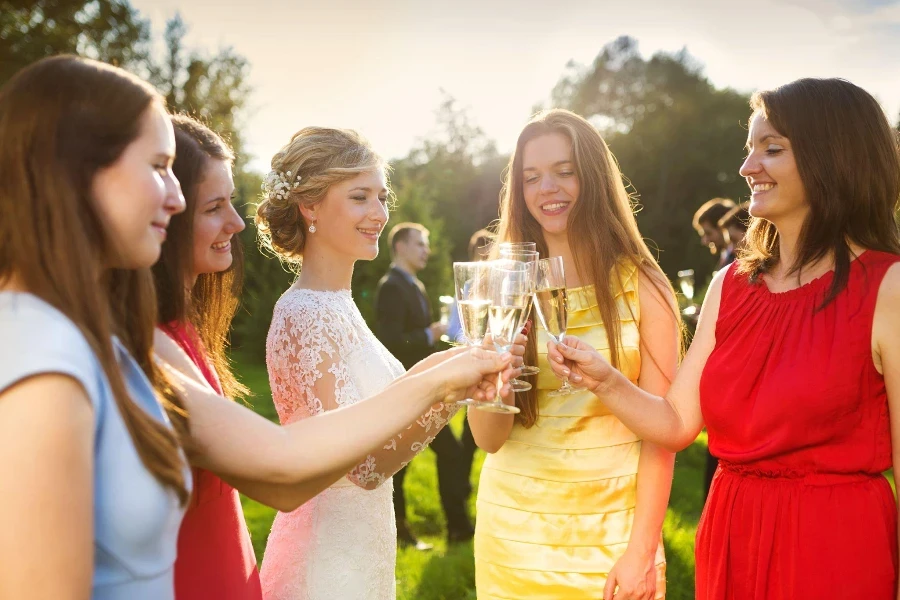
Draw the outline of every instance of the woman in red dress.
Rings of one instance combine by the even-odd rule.
[[[739,260],[717,274],[707,295],[694,341],[666,398],[652,396],[632,385],[586,345],[571,337],[551,351],[553,370],[592,390],[633,431],[644,438],[679,451],[691,443],[706,423],[711,453],[721,460],[698,529],[696,544],[697,599],[704,600],[808,600],[832,597],[885,600],[897,597],[897,505],[883,471],[900,465],[900,443],[892,449],[892,438],[900,434],[900,238],[895,217],[900,196],[900,163],[896,136],[878,103],[863,90],[843,80],[803,79],[753,96],[746,160],[740,169],[752,191],[750,210],[753,219]],[[662,298],[642,304],[642,318],[658,321],[660,330],[672,327],[670,311]]]
[[[195,120],[184,116],[172,116],[176,142],[176,158],[172,169],[181,184],[188,208],[180,217],[171,221],[168,241],[154,270],[161,328],[186,353],[214,393],[237,399],[248,392],[231,373],[225,354],[225,342],[238,303],[237,294],[241,286],[242,263],[238,235],[246,226],[230,200],[234,187],[231,174],[232,152],[219,136]],[[175,571],[176,599],[263,600],[255,557],[237,490],[208,470],[193,467],[194,491],[180,530]]]

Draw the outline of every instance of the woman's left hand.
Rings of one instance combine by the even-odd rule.
[[[610,571],[604,591],[603,600],[651,600],[655,597],[657,577],[655,563],[655,551],[647,555],[628,548],[616,563]]]

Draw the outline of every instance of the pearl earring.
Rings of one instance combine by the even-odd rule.
[[[309,229],[308,229],[310,233],[315,233],[316,231],[316,227],[314,221],[309,227]]]

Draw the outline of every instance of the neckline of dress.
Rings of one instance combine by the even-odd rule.
[[[819,293],[826,285],[831,283],[835,271],[833,267],[830,270],[804,284],[792,289],[779,292],[772,291],[761,274],[759,278],[759,283],[765,294],[773,299],[782,300],[786,300],[799,297],[803,297]],[[866,249],[850,261],[850,273],[855,267],[856,263],[860,262],[871,251]]]
[[[325,295],[330,295],[352,297],[352,293],[350,289],[328,290],[317,290],[308,288],[292,287],[289,291],[300,293],[318,294]]]

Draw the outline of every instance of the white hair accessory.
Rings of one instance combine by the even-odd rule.
[[[266,176],[261,186],[261,188],[265,193],[269,200],[277,199],[282,200],[286,199],[291,190],[296,188],[300,185],[301,179],[301,175],[297,174],[292,182],[291,178],[292,172],[281,173],[272,169]]]

